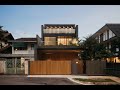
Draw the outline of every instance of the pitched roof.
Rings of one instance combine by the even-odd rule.
[[[95,36],[99,33],[102,33],[104,30],[109,29],[118,37],[120,37],[120,24],[112,23],[108,23],[106,24],[95,33],[91,36],[93,37]]]
[[[118,37],[120,37],[120,24],[106,24],[107,27]]]
[[[34,38],[17,38],[19,39],[15,39],[15,41],[36,41],[38,39]]]
[[[20,38],[13,40],[9,40],[9,42],[37,42],[37,38]]]

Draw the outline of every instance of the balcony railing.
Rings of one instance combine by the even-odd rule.
[[[46,42],[42,42],[41,45],[38,46],[39,49],[44,50],[55,50],[53,49],[58,50],[56,49],[65,50],[79,50],[80,49],[79,45],[70,43],[66,44],[62,44],[57,42],[54,42],[54,44],[51,42],[46,44]],[[52,44],[51,45],[51,43],[52,43]]]
[[[53,34],[57,33],[56,34],[64,33],[68,34],[69,33],[73,33],[74,34],[75,33],[75,29],[45,29],[44,28],[43,33],[55,33]]]
[[[71,42],[66,42],[62,43],[57,41],[46,41],[48,42],[41,41],[40,45],[38,46],[79,46],[78,42],[73,42],[69,41]]]
[[[0,58],[5,57],[34,57],[34,54],[0,54]]]

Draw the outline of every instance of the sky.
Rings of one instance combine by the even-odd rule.
[[[36,34],[40,36],[41,36],[41,25],[48,24],[74,24],[78,25],[79,30],[78,31],[78,35],[80,39],[84,39],[84,37],[89,36],[87,35],[93,34],[97,31],[107,23],[120,23],[120,5],[0,5],[0,25],[3,26],[3,29],[7,30],[12,34],[15,39],[25,37],[36,37]]]

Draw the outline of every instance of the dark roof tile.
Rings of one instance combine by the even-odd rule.
[[[116,36],[120,37],[120,24],[106,24],[106,25]]]
[[[17,38],[19,39],[15,39],[15,41],[36,41],[38,39],[34,38]]]

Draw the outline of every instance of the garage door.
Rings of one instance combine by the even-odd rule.
[[[63,75],[67,75],[71,74],[71,61],[66,61],[62,60],[64,61],[30,61],[29,64],[29,74],[32,75],[59,75],[57,74],[61,75],[59,74]]]

